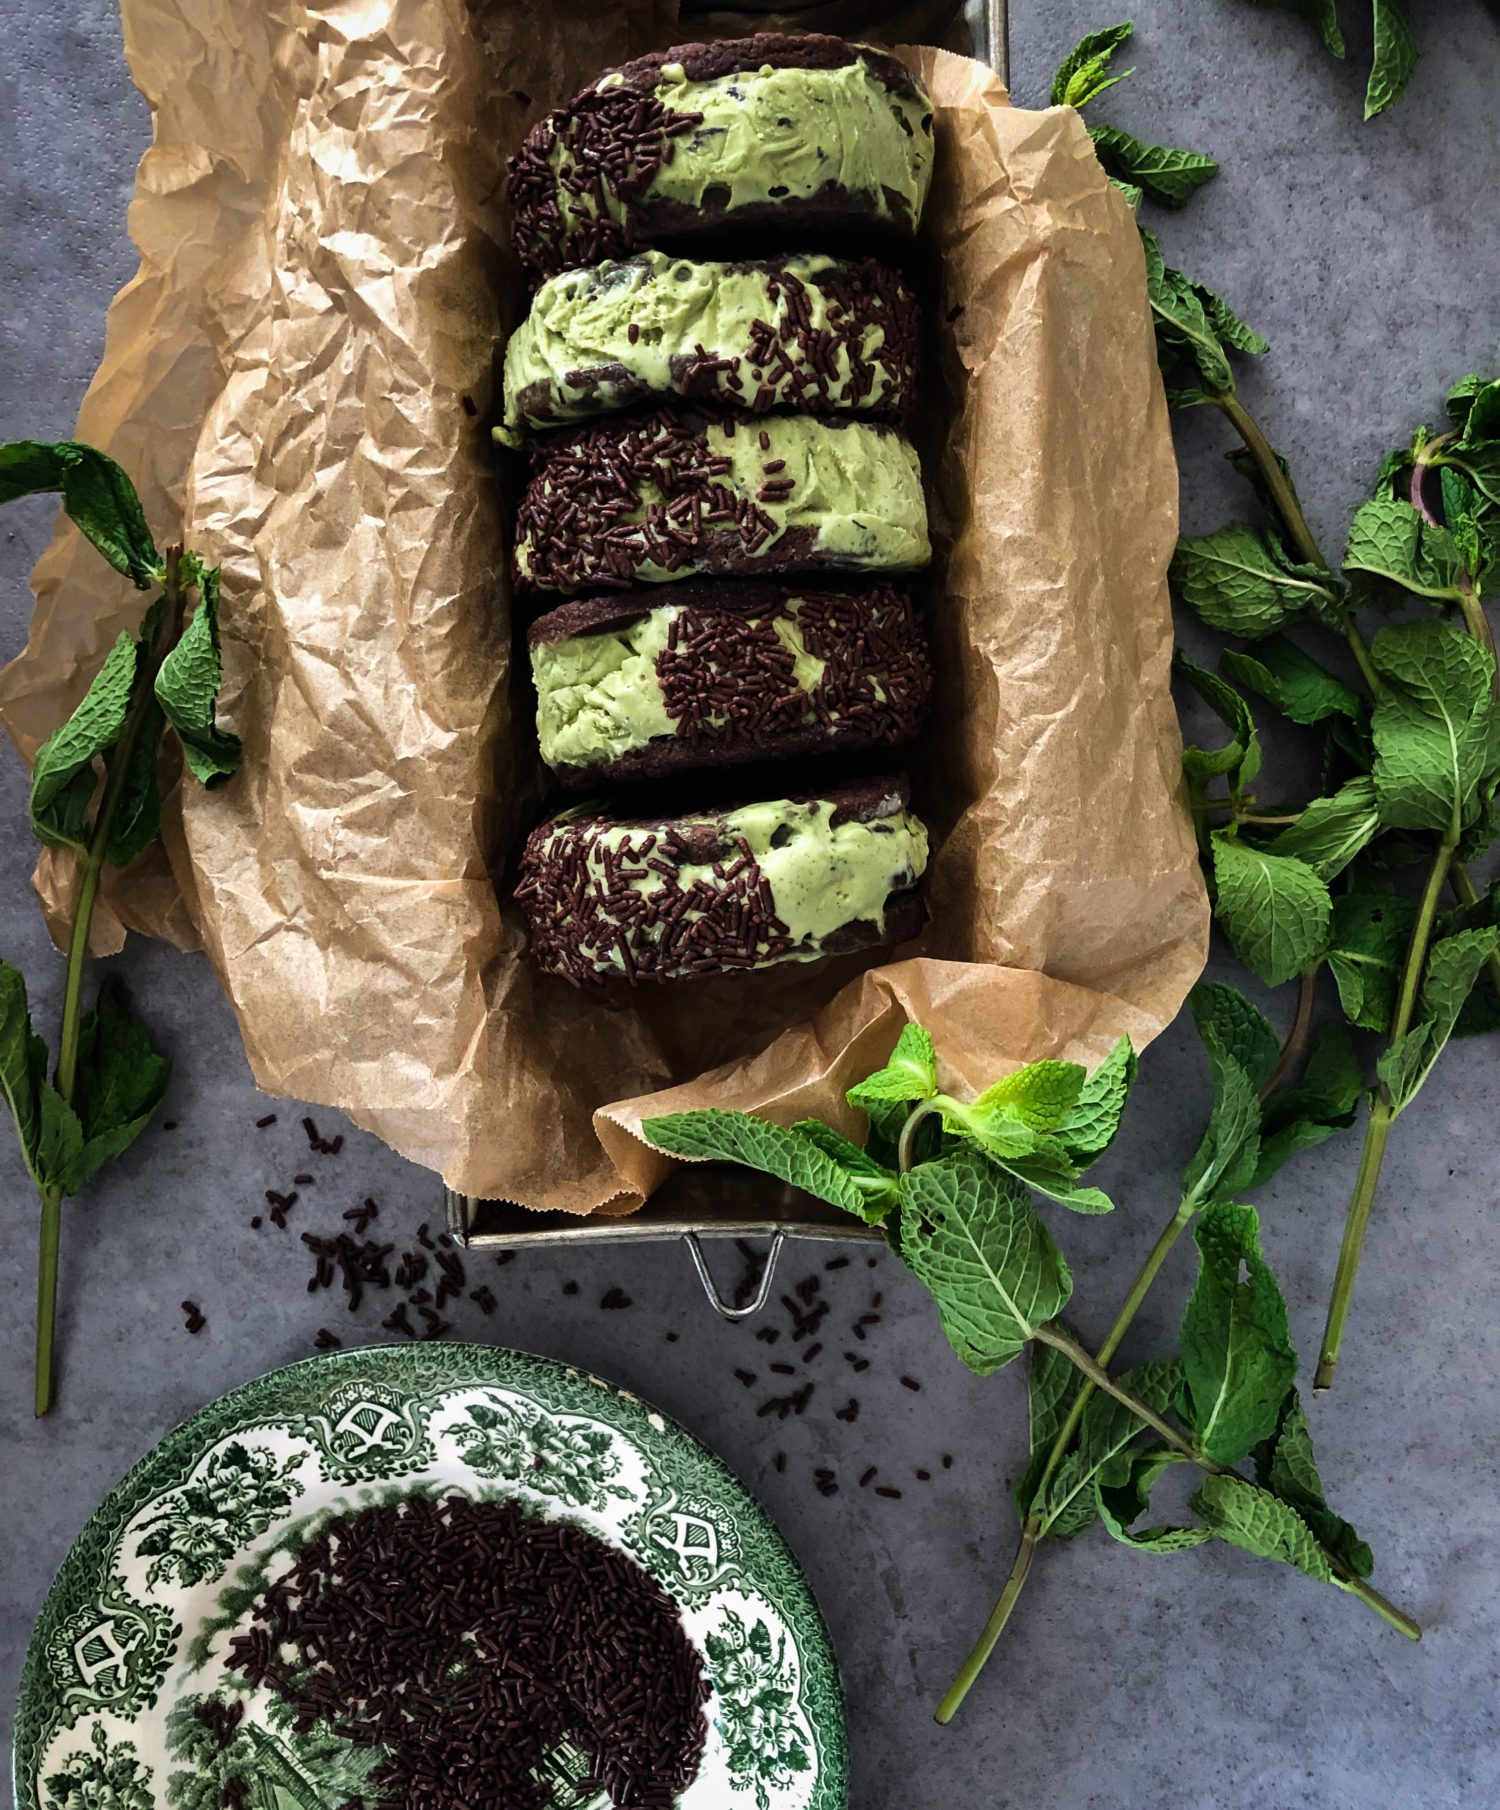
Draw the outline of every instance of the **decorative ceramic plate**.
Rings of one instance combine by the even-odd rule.
[[[798,1566],[763,1510],[720,1463],[679,1426],[600,1379],[532,1355],[480,1346],[428,1344],[333,1353],[280,1370],[225,1396],[169,1435],[105,1500],[72,1548],[44,1605],[23,1669],[14,1756],[17,1810],[218,1810],[224,1783],[213,1775],[236,1755],[242,1781],[226,1798],[251,1810],[339,1810],[366,1780],[373,1750],[297,1730],[278,1698],[226,1667],[227,1648],[269,1575],[329,1516],[429,1491],[516,1499],[530,1511],[571,1522],[630,1554],[676,1602],[711,1687],[702,1762],[680,1810],[845,1810],[846,1768],[840,1687],[824,1624]],[[564,1747],[541,1769],[554,1810],[607,1810],[582,1754]],[[227,1691],[244,1711],[233,1743],[205,1754],[198,1703]]]

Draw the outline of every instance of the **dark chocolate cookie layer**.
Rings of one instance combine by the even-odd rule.
[[[509,188],[516,251],[534,279],[653,244],[680,244],[723,233],[774,230],[783,243],[812,242],[830,230],[908,238],[915,229],[932,167],[931,104],[906,66],[881,52],[820,34],[761,33],[744,39],[682,45],[620,66],[535,124],[511,164]]]
[[[926,916],[916,889],[927,860],[926,830],[908,810],[905,780],[870,779],[814,797],[795,797],[672,816],[619,818],[587,805],[540,825],[527,840],[515,895],[530,924],[532,956],[544,971],[584,988],[610,981],[667,982],[820,959],[825,955],[907,939],[918,933]]]
[[[932,680],[924,630],[908,591],[892,584],[833,589],[746,581],[688,581],[663,593],[589,598],[563,605],[539,619],[529,632],[542,756],[567,788],[656,779],[701,768],[895,747],[914,739],[926,717]]]

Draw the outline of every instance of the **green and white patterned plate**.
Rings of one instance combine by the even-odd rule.
[[[294,1731],[282,1705],[224,1669],[224,1652],[270,1569],[314,1519],[433,1488],[479,1496],[507,1495],[582,1526],[633,1555],[676,1601],[711,1683],[708,1736],[698,1778],[680,1800],[681,1810],[845,1810],[846,1766],[840,1685],[824,1624],[797,1564],[763,1510],[717,1459],[675,1423],[600,1379],[532,1355],[480,1346],[428,1344],[333,1353],[277,1371],[222,1398],[169,1435],[105,1500],[70,1551],[42,1610],[23,1669],[14,1754],[17,1810],[218,1810],[221,1767],[251,1781],[250,1810],[337,1810],[360,1788],[372,1752]],[[555,1810],[607,1810],[604,1798],[571,1782],[587,1775],[583,1755],[561,1750],[545,1769]],[[195,1702],[218,1691],[243,1698],[242,1731],[222,1754],[204,1738]]]

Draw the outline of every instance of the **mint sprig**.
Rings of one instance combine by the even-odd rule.
[[[220,676],[218,629],[219,574],[179,546],[159,554],[131,480],[112,459],[85,444],[24,442],[0,446],[0,503],[45,492],[60,495],[65,512],[111,565],[139,589],[158,591],[134,634],[120,634],[73,714],[40,746],[34,763],[29,801],[30,828],[48,846],[74,849],[79,857],[56,1065],[50,1074],[48,1045],[33,1030],[25,981],[18,971],[0,962],[0,1081],[41,1206],[34,1411],[44,1415],[53,1400],[55,1325],[62,1203],[138,1137],[164,1096],[171,1068],[131,1014],[123,983],[107,978],[91,1011],[83,1008],[83,983],[93,910],[105,867],[128,867],[156,840],[162,820],[158,762],[169,725],[190,771],[207,785],[226,782],[239,764],[240,744],[214,722]],[[198,608],[183,628],[196,590]]]
[[[967,1368],[986,1376],[1030,1350],[1031,1455],[1015,1496],[1022,1523],[1015,1562],[991,1621],[937,1713],[943,1722],[955,1713],[1012,1614],[1040,1545],[1075,1538],[1099,1518],[1120,1543],[1157,1554],[1185,1551],[1215,1538],[1280,1559],[1351,1592],[1413,1639],[1419,1630],[1320,1536],[1343,1527],[1325,1506],[1295,1392],[1296,1362],[1283,1295],[1260,1247],[1258,1215],[1237,1197],[1270,1178],[1287,1159],[1351,1122],[1364,1088],[1346,1039],[1322,1036],[1298,1086],[1280,1086],[1284,1051],[1266,1019],[1236,990],[1218,983],[1197,989],[1192,1004],[1210,1066],[1214,1104],[1202,1137],[1184,1172],[1180,1198],[1097,1353],[1091,1353],[1061,1320],[1075,1293],[1071,1268],[1043,1209],[1084,1191],[1077,1180],[1115,1137],[1136,1070],[1127,1042],[1091,1071],[1051,1058],[1023,1066],[967,1101],[943,1091],[931,1037],[908,1025],[887,1062],[848,1093],[871,1117],[864,1145],[812,1120],[782,1128],[749,1114],[708,1111],[645,1121],[642,1134],[663,1150],[739,1163],[791,1181],[867,1220],[878,1189],[882,1222],[899,1257],[932,1298],[948,1341]],[[1198,1278],[1183,1315],[1180,1351],[1118,1375],[1109,1364],[1173,1246],[1190,1225],[1199,1254]],[[1195,1526],[1137,1528],[1157,1476],[1178,1461],[1203,1470]],[[1255,1454],[1260,1467],[1255,1482],[1232,1470]],[[895,1170],[872,1152],[895,1143]]]

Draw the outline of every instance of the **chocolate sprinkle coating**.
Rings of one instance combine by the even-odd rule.
[[[753,497],[724,480],[733,471],[730,458],[710,452],[707,415],[664,408],[621,422],[595,425],[539,445],[533,457],[533,474],[516,510],[514,580],[518,591],[576,591],[586,586],[626,588],[640,581],[648,566],[672,575],[736,576],[849,566],[849,561],[818,552],[814,531],[801,524],[782,529],[761,504],[785,502],[794,482],[762,467],[764,481]],[[820,423],[819,433],[895,434],[884,424],[830,420]],[[525,542],[530,570],[522,571],[518,552]],[[721,423],[732,436],[735,417],[727,416]],[[659,500],[646,500],[647,490],[658,492]]]
[[[298,1731],[318,1730],[384,1754],[371,1773],[367,1810],[459,1810],[482,1804],[501,1810],[539,1810],[554,1799],[532,1776],[563,1740],[572,1739],[585,1751],[598,1784],[620,1810],[669,1810],[698,1774],[706,1733],[707,1681],[674,1602],[633,1559],[578,1526],[530,1518],[517,1501],[473,1501],[458,1495],[439,1500],[419,1496],[337,1517],[310,1537],[289,1568],[266,1586],[255,1605],[250,1631],[232,1638],[227,1664],[253,1687],[269,1687],[293,1710]]]
[[[515,896],[529,921],[531,956],[543,970],[584,990],[595,990],[606,980],[661,983],[763,968],[797,956],[788,928],[775,914],[772,890],[746,842],[728,834],[728,807],[681,817],[618,817],[585,808],[537,826],[525,844]],[[913,877],[908,889],[890,894],[880,922],[851,921],[823,941],[824,954],[907,940],[918,933],[926,917]],[[785,802],[789,804],[832,803],[831,823],[874,822],[903,813],[909,797],[905,779],[876,778]],[[682,885],[681,869],[711,865],[713,874]],[[606,838],[624,830],[616,848]],[[637,891],[635,881],[653,881]]]
[[[681,64],[689,81],[706,82],[763,67],[829,69],[863,59],[873,79],[903,98],[926,100],[910,70],[889,55],[824,34],[766,32],[735,40],[679,45],[604,72],[621,80],[601,93],[595,84],[535,123],[510,163],[508,187],[514,249],[534,282],[569,267],[626,254],[637,246],[692,238],[723,223],[723,210],[652,201],[653,178],[672,154],[674,141],[702,122],[701,114],[666,106],[654,93],[666,64]],[[762,227],[776,220],[793,230],[841,222],[884,234],[915,228],[902,206],[895,223],[864,195],[830,182],[822,193],[803,202],[770,202],[736,210],[735,221]],[[551,162],[559,147],[567,167],[561,176]]]
[[[607,760],[558,770],[562,785],[574,790],[607,779],[627,782],[694,768],[903,745],[917,735],[927,715],[933,678],[921,619],[907,590],[887,583],[860,589],[820,589],[746,581],[714,583],[686,581],[659,603],[626,611],[616,598],[594,598],[564,605],[534,623],[529,635],[533,647],[624,627],[657,609],[680,608],[657,664],[658,680],[676,731]],[[811,693],[796,684],[794,655],[777,632],[777,620],[792,620],[792,600],[806,650],[826,664]]]

